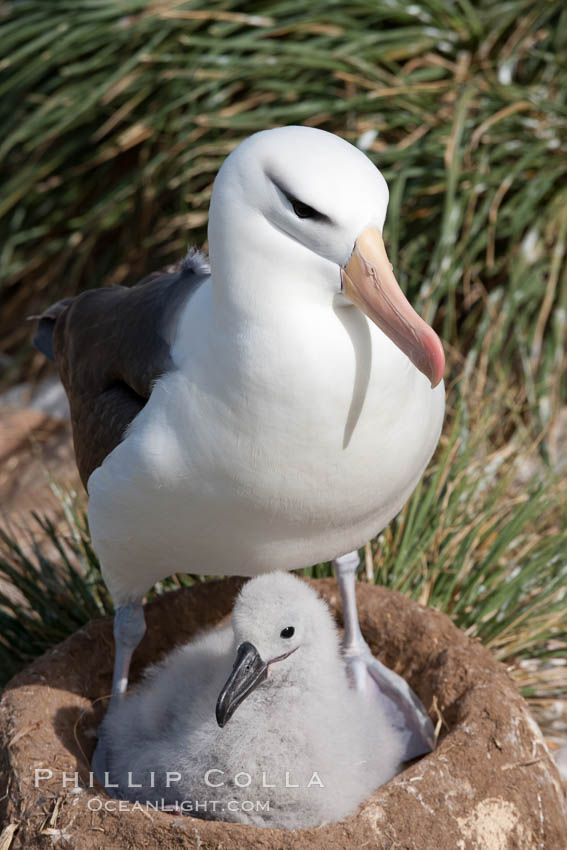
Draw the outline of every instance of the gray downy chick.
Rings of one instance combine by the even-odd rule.
[[[140,687],[111,706],[99,730],[99,755],[95,769],[99,781],[119,786],[113,793],[124,799],[174,807],[186,814],[207,818],[289,829],[304,828],[341,820],[354,811],[361,801],[399,772],[403,743],[375,701],[350,689],[335,626],[326,604],[309,585],[284,572],[257,576],[244,586],[236,602],[230,626],[205,633],[178,649],[150,669]]]

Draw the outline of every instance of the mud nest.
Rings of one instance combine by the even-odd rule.
[[[0,770],[8,785],[0,789],[0,818],[10,850],[59,847],[80,850],[107,848],[200,848],[206,850],[317,848],[328,850],[365,847],[392,850],[564,850],[567,831],[567,806],[557,771],[527,707],[504,670],[481,645],[466,638],[443,614],[424,608],[393,592],[359,583],[357,595],[362,630],[375,655],[409,681],[441,728],[436,752],[414,763],[360,806],[356,813],[341,823],[308,830],[282,831],[204,820],[152,811],[118,811],[119,804],[97,786],[89,787],[90,761],[111,681],[113,652],[112,621],[95,620],[21,672],[7,685],[0,703]],[[131,677],[134,682],[146,666],[200,630],[218,622],[230,612],[242,581],[234,579],[207,583],[168,594],[147,606],[148,631],[135,656]],[[337,583],[327,578],[313,583],[341,622]]]

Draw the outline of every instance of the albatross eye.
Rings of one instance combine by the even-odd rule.
[[[296,199],[291,199],[292,206],[295,213],[298,217],[302,219],[311,218],[316,218],[321,215],[315,209],[308,205]]]
[[[280,634],[281,637],[286,639],[291,638],[294,634],[295,630],[293,626],[289,626],[282,629],[282,630]]]

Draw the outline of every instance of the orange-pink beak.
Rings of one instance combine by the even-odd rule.
[[[407,356],[420,372],[428,377],[433,388],[442,380],[445,367],[445,357],[441,341],[435,332],[414,310],[402,292],[392,270],[380,231],[375,227],[367,227],[357,238],[352,256],[341,272],[343,294],[368,316]]]

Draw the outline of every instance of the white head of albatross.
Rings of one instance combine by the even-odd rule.
[[[308,304],[357,305],[436,387],[442,377],[445,363],[442,345],[433,330],[415,312],[399,288],[387,256],[381,234],[388,204],[388,188],[382,175],[362,152],[334,134],[307,127],[293,126],[257,133],[239,145],[222,166],[214,184],[209,221],[210,256],[215,291],[233,307],[257,315],[261,302],[298,299],[304,310]],[[243,255],[247,258],[235,286],[235,258]],[[275,300],[274,289],[280,285],[285,291]]]
[[[431,747],[432,731],[427,714],[408,688],[373,659],[359,632],[354,597],[355,552],[396,516],[418,482],[438,442],[444,412],[443,351],[437,336],[414,312],[397,286],[380,237],[389,196],[382,176],[363,153],[335,136],[306,127],[287,127],[259,133],[242,143],[224,162],[214,186],[210,212],[211,276],[193,260],[129,289],[117,287],[91,291],[51,307],[40,322],[38,346],[55,357],[69,396],[78,466],[89,493],[89,524],[103,573],[117,607],[114,694],[126,690],[130,658],[145,630],[141,598],[155,582],[181,569],[192,573],[254,575],[267,571],[293,569],[334,558],[345,610],[345,650],[353,682],[359,690],[378,688],[397,719],[402,719],[408,734],[406,758]]]
[[[186,814],[272,827],[298,829],[340,820],[352,812],[367,796],[398,773],[403,745],[395,730],[374,704],[349,687],[334,622],[326,605],[309,585],[284,572],[256,577],[244,586],[236,603],[231,626],[211,631],[177,649],[152,669],[136,690],[111,707],[99,732],[104,752],[104,765],[97,777],[117,787],[119,796],[135,801],[163,801],[167,807],[178,806]],[[216,810],[206,804],[210,799],[218,801]],[[257,801],[262,805],[251,809],[249,801]]]

